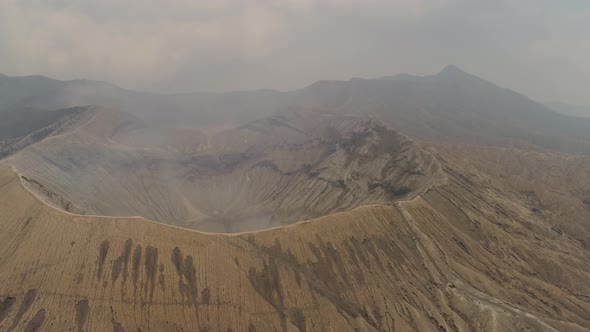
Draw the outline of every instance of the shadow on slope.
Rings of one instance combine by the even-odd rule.
[[[464,171],[442,161],[449,180],[437,185],[413,200],[388,206],[366,206],[283,228],[249,234],[229,235],[202,234],[132,218],[89,217],[70,215],[42,204],[21,186],[17,176],[5,168],[0,168],[0,278],[0,329],[12,326],[20,330],[33,322],[41,328],[61,331],[75,328],[93,330],[137,330],[304,331],[329,329],[369,331],[411,330],[422,331],[500,331],[519,330],[552,331],[558,330],[583,331],[590,328],[590,290],[586,281],[590,277],[589,252],[567,237],[554,237],[545,221],[532,213],[523,201],[508,199],[494,190],[463,176]]]

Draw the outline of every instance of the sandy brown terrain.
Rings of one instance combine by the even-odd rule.
[[[461,174],[451,162],[443,160],[446,179],[412,200],[388,206],[380,205],[367,206],[274,230],[230,235],[197,233],[151,222],[143,219],[76,216],[45,205],[23,187],[22,181],[9,168],[0,169],[0,295],[0,330],[101,331],[311,331],[324,330],[399,331],[410,330],[433,331],[584,331],[590,329],[590,253],[570,236],[554,234],[547,222],[531,210],[525,201],[509,200],[495,190]]]
[[[531,148],[526,149],[520,148],[491,147],[468,145],[439,145],[435,149],[464,165],[464,169],[477,171],[486,178],[487,185],[493,186],[506,195],[514,195],[526,201],[530,205],[533,212],[551,223],[553,231],[557,234],[566,234],[577,240],[586,248],[590,248],[590,157],[563,154],[556,151],[547,151]]]

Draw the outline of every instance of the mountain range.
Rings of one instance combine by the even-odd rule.
[[[590,120],[558,113],[541,103],[450,66],[431,76],[401,75],[343,81],[320,81],[298,90],[164,95],[131,91],[107,83],[83,80],[60,81],[38,76],[0,78],[0,245],[0,330],[160,331],[589,331],[590,319]]]

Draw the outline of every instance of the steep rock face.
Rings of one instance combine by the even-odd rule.
[[[62,197],[70,211],[89,214],[121,216],[140,216],[183,227],[216,232],[235,232],[265,229],[370,204],[389,204],[414,197],[445,178],[437,160],[411,140],[387,128],[381,123],[371,118],[292,111],[211,135],[196,131],[152,135],[150,129],[119,113],[108,111],[97,111],[91,121],[70,134],[46,140],[21,152],[10,161],[26,178],[43,186],[42,195]]]
[[[28,108],[5,111],[0,112],[0,159],[10,156],[30,145],[38,142],[48,137],[66,132],[73,129],[77,125],[87,120],[90,112],[89,107],[76,107],[72,108],[52,111],[47,111]]]
[[[585,248],[590,248],[590,170],[590,158],[583,156],[576,156],[550,152],[509,148],[486,147],[469,145],[452,145],[440,144],[435,146],[436,150],[463,165],[465,169],[474,169],[482,171],[487,184],[496,188],[505,195],[515,196],[526,201],[533,213],[549,221],[555,236],[568,236],[579,241]]]
[[[279,331],[347,330],[376,331],[409,330],[431,331],[586,330],[590,327],[589,251],[567,236],[554,236],[546,221],[532,213],[525,202],[507,199],[495,190],[462,175],[461,170],[443,159],[447,181],[410,200],[387,206],[367,206],[270,231],[232,235],[202,234],[158,224],[141,219],[79,216],[68,214],[43,204],[23,188],[17,176],[5,168],[0,169],[0,257],[0,329],[22,330],[32,322],[49,331],[77,330],[158,331],[194,330]]]

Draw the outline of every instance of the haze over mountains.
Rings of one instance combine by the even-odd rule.
[[[83,105],[98,105],[124,111],[145,121],[152,125],[202,127],[230,126],[244,123],[292,108],[299,108],[348,114],[364,114],[377,116],[395,129],[420,139],[454,142],[474,142],[480,144],[522,145],[530,144],[545,148],[560,149],[577,153],[590,154],[590,120],[572,118],[555,112],[545,106],[517,93],[500,87],[465,72],[451,64],[437,74],[430,76],[397,75],[378,79],[352,79],[348,81],[319,81],[303,89],[287,92],[264,90],[246,92],[163,95],[130,91],[102,82],[80,80],[76,81],[59,81],[37,76],[8,78],[0,78],[0,109],[15,109],[26,107],[45,109],[57,109]]]
[[[373,79],[354,78],[347,81],[320,81],[298,90],[165,95],[130,91],[106,83],[80,80],[63,82],[41,77],[0,77],[0,225],[0,330],[33,330],[196,331],[311,331],[322,330],[399,331],[588,331],[590,322],[590,119],[566,116],[511,90],[507,90],[449,65],[433,76],[398,75]]]
[[[545,104],[552,109],[563,114],[572,116],[583,117],[590,117],[590,107],[586,106],[574,105],[557,101],[549,102]]]

